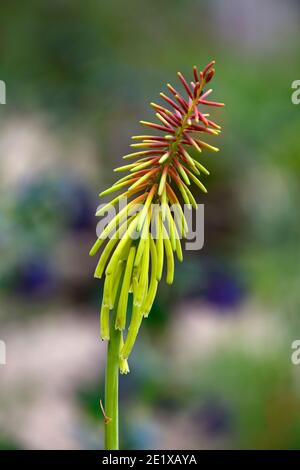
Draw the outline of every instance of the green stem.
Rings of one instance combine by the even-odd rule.
[[[119,433],[118,410],[118,390],[119,368],[119,357],[121,338],[121,331],[115,329],[115,322],[116,312],[114,311],[111,319],[110,330],[110,339],[108,343],[107,350],[106,376],[105,381],[105,413],[108,419],[105,425],[105,450],[119,450]]]

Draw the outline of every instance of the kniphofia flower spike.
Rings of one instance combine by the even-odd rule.
[[[150,103],[156,112],[157,122],[140,121],[142,125],[152,130],[149,134],[132,136],[134,152],[122,157],[133,162],[114,170],[129,173],[99,195],[103,196],[122,190],[120,194],[98,211],[95,215],[102,216],[111,205],[115,206],[125,196],[129,201],[106,226],[90,251],[90,255],[95,255],[103,243],[106,242],[95,271],[95,278],[105,276],[101,314],[101,339],[110,340],[111,309],[115,311],[114,328],[122,332],[119,355],[119,365],[121,373],[129,372],[127,360],[135,341],[143,318],[148,316],[156,295],[158,284],[162,277],[164,264],[166,264],[166,282],[172,284],[174,276],[174,252],[179,261],[182,261],[181,238],[185,236],[188,228],[182,207],[182,201],[189,207],[198,208],[190,187],[192,182],[196,184],[202,192],[207,192],[202,180],[202,175],[209,175],[209,171],[199,162],[198,157],[204,149],[215,152],[220,150],[204,141],[205,134],[218,135],[221,131],[221,127],[209,118],[204,108],[224,106],[222,103],[207,100],[213,90],[205,88],[214,76],[213,60],[200,73],[195,65],[193,72],[193,80],[189,83],[179,71],[178,76],[184,93],[180,92],[171,85],[167,84],[171,97],[161,92],[162,104]],[[132,296],[132,308],[128,318],[129,296]],[[137,204],[141,207],[141,211],[134,211]]]

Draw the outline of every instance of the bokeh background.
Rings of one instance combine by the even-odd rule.
[[[99,339],[99,308],[103,284],[92,278],[96,260],[87,256],[95,237],[95,210],[99,202],[98,193],[114,180],[112,169],[129,149],[130,136],[140,131],[139,119],[151,117],[149,102],[155,100],[167,81],[176,81],[177,69],[188,75],[195,63],[201,68],[214,57],[217,61],[217,74],[213,82],[214,98],[227,104],[213,115],[225,130],[216,143],[222,150],[217,154],[203,154],[203,162],[212,172],[206,182],[209,194],[198,199],[205,204],[205,247],[199,252],[186,252],[184,264],[176,266],[176,278],[173,288],[162,283],[149,320],[145,321],[130,361],[131,374],[121,378],[120,392],[122,448],[136,449],[182,448],[191,449],[300,449],[300,367],[291,363],[291,342],[300,337],[299,188],[300,166],[300,106],[291,104],[291,83],[300,77],[299,36],[300,4],[295,0],[151,0],[87,0],[83,2],[67,0],[24,1],[1,4],[0,78],[7,85],[7,105],[0,105],[0,299],[0,339],[6,342],[8,364],[0,366],[0,449],[102,449],[103,421],[98,400],[103,396],[105,346]]]

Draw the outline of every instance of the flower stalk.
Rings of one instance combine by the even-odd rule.
[[[110,328],[110,339],[107,346],[107,357],[105,383],[105,413],[107,417],[105,424],[105,450],[119,450],[119,420],[118,397],[119,369],[119,360],[121,341],[121,331],[114,328],[113,321]]]

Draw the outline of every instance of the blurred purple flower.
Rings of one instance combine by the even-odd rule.
[[[242,302],[245,294],[245,290],[241,280],[238,278],[238,274],[221,268],[208,271],[207,277],[204,289],[204,299],[209,302],[224,310],[236,307]]]
[[[203,407],[199,411],[195,416],[197,423],[206,434],[210,436],[218,436],[222,434],[230,432],[232,425],[232,418],[229,407],[217,399],[209,399]]]
[[[32,296],[40,296],[49,295],[55,288],[54,274],[50,266],[49,260],[38,258],[37,260],[28,258],[19,264],[16,274],[16,291],[23,295]]]

